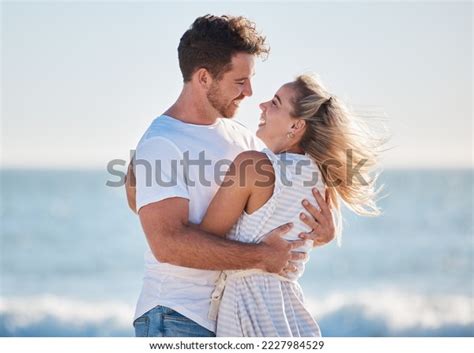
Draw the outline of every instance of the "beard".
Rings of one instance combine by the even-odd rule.
[[[235,114],[237,110],[238,106],[234,105],[234,101],[239,101],[240,97],[236,99],[233,99],[229,101],[225,99],[220,92],[219,88],[217,83],[213,83],[207,93],[207,98],[212,107],[224,118],[232,118]]]

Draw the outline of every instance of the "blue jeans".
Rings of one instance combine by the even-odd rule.
[[[179,313],[167,307],[158,305],[138,318],[133,323],[136,337],[215,337],[215,334]]]

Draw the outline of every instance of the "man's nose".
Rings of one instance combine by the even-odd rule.
[[[265,102],[263,102],[259,104],[259,108],[263,111],[265,111]]]
[[[242,93],[246,96],[248,97],[252,96],[253,92],[252,90],[251,83],[250,81],[247,81],[244,86],[243,92]]]

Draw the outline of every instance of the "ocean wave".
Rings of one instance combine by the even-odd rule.
[[[344,337],[357,336],[412,336],[474,336],[474,320],[473,299],[466,296],[454,295],[424,295],[404,292],[399,289],[385,289],[381,290],[373,290],[359,291],[352,293],[336,293],[326,296],[319,301],[314,298],[307,298],[307,304],[320,326],[324,336],[340,336]]]
[[[133,336],[132,318],[134,310],[133,306],[117,301],[96,302],[86,301],[47,295],[28,298],[0,298],[0,336],[60,337],[123,336]]]
[[[324,336],[339,336],[343,337],[354,336],[474,336],[473,299],[465,296],[443,295],[430,296],[406,293],[396,289],[391,290],[378,290],[338,293],[329,294],[320,299],[313,297],[307,299],[308,306],[320,325]],[[133,332],[132,323],[133,305],[117,301],[107,301],[97,302],[76,300],[49,295],[27,298],[0,298],[0,336],[132,336]]]

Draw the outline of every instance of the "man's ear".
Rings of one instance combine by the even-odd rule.
[[[212,80],[212,78],[209,72],[206,68],[200,68],[194,74],[196,78],[199,85],[204,88],[207,89],[211,86]]]

